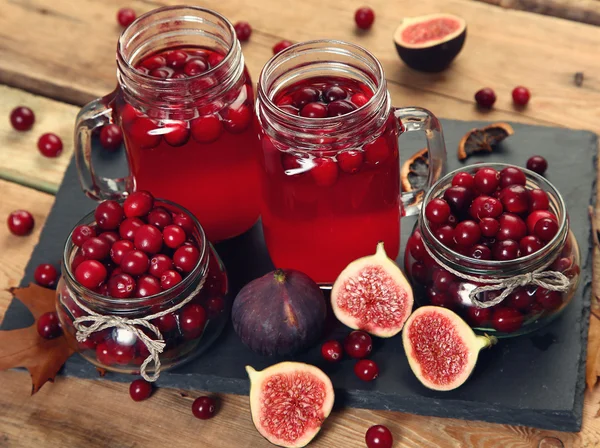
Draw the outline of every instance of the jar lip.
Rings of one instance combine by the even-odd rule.
[[[333,39],[317,39],[297,43],[281,51],[275,55],[265,64],[260,73],[258,84],[258,94],[262,102],[270,112],[282,113],[287,117],[293,117],[297,125],[301,127],[304,126],[310,128],[317,126],[322,126],[333,125],[341,121],[345,121],[353,119],[366,110],[372,108],[377,101],[381,101],[382,96],[387,96],[387,86],[385,80],[385,76],[383,67],[380,62],[372,53],[362,46],[350,42]],[[320,118],[310,118],[297,115],[293,115],[281,109],[275,104],[267,93],[269,89],[265,82],[268,75],[268,71],[284,62],[288,59],[290,54],[302,49],[321,44],[329,44],[330,48],[339,48],[348,47],[358,53],[362,53],[376,68],[376,76],[379,81],[376,89],[365,104],[350,112],[341,116]]]
[[[562,196],[556,187],[549,181],[542,176],[528,169],[511,164],[496,162],[473,164],[459,168],[447,174],[436,182],[425,194],[419,214],[419,221],[426,231],[428,236],[441,245],[453,258],[452,262],[460,265],[464,263],[471,264],[477,264],[478,268],[472,270],[484,273],[492,269],[506,269],[515,265],[535,261],[541,256],[545,255],[549,250],[557,245],[561,240],[565,240],[568,234],[567,228],[568,224],[566,205]],[[525,175],[535,182],[538,188],[550,193],[557,199],[559,216],[559,229],[554,237],[540,250],[528,255],[510,260],[480,260],[467,256],[455,251],[439,242],[435,237],[428,221],[425,217],[425,206],[439,190],[449,184],[454,176],[459,172],[469,172],[473,170],[488,167],[493,168],[499,171],[508,167],[513,167],[523,171]]]
[[[184,207],[171,201],[165,199],[155,198],[154,203],[159,206],[163,205],[168,205],[178,212],[186,214],[191,218],[195,228],[198,232],[200,236],[202,246],[197,264],[181,282],[169,289],[153,295],[141,298],[130,298],[122,299],[104,296],[82,285],[76,280],[71,268],[68,258],[74,245],[72,242],[72,235],[75,229],[80,225],[87,225],[95,223],[94,218],[95,210],[87,214],[77,222],[69,234],[64,246],[62,263],[63,267],[63,275],[67,274],[68,280],[86,295],[81,299],[88,304],[87,296],[102,305],[136,306],[149,306],[156,305],[159,299],[170,299],[169,295],[176,289],[186,290],[194,281],[194,278],[199,274],[205,263],[203,263],[208,250],[207,245],[209,244],[204,231],[200,223],[194,215]],[[204,276],[208,273],[204,271]]]
[[[177,5],[173,6],[165,6],[151,10],[143,14],[122,31],[119,37],[117,45],[117,56],[118,62],[122,63],[130,70],[134,71],[136,75],[145,80],[155,83],[158,85],[171,86],[178,83],[182,83],[199,79],[205,76],[211,75],[226,64],[230,64],[236,46],[237,36],[232,23],[223,15],[213,10],[198,6]],[[218,64],[206,71],[183,79],[168,78],[166,79],[153,77],[148,74],[139,71],[128,61],[123,56],[123,40],[129,40],[130,36],[125,35],[137,23],[157,13],[168,11],[177,11],[192,10],[209,14],[223,21],[225,24],[229,33],[232,37],[232,43],[224,57]]]

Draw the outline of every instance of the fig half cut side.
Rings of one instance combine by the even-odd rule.
[[[318,368],[307,364],[296,362],[283,362],[267,368],[261,371],[257,371],[250,366],[245,366],[250,379],[250,405],[253,423],[261,435],[274,445],[289,448],[305,447],[320,431],[323,422],[330,415],[334,402],[334,392],[332,384],[328,376]]]
[[[407,320],[402,336],[404,349],[412,371],[423,385],[433,390],[444,391],[456,389],[466,381],[473,371],[481,349],[491,346],[496,342],[496,338],[492,336],[479,336],[454,312],[445,308],[432,306],[423,306],[415,311]]]
[[[334,283],[331,293],[332,308],[338,320],[350,328],[362,330],[376,336],[385,338],[393,336],[400,332],[413,307],[413,293],[410,285],[394,261],[389,258],[384,249],[383,242],[379,242],[375,255],[359,258],[348,265],[342,272]]]
[[[428,72],[438,72],[447,68],[461,50],[466,38],[466,21],[460,17],[450,14],[431,14],[429,15],[421,16],[404,19],[394,33],[394,40],[397,52],[402,60],[410,67],[416,70]]]

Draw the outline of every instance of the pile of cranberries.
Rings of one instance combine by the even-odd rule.
[[[164,79],[184,79],[204,73],[217,65],[224,59],[224,55],[216,51],[202,48],[181,48],[177,49],[171,49],[159,52],[151,56],[144,58],[136,68],[137,71],[155,78]]]
[[[364,381],[372,381],[378,377],[379,373],[379,367],[373,360],[364,359],[372,353],[372,337],[366,332],[357,330],[350,333],[346,338],[343,345],[338,340],[331,340],[324,343],[321,348],[322,357],[329,362],[337,362],[342,360],[344,350],[348,356],[358,360],[354,367],[354,371],[357,377]]]

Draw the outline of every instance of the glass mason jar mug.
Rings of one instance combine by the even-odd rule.
[[[68,343],[87,360],[96,366],[107,370],[130,374],[139,372],[152,381],[158,377],[157,366],[164,370],[191,360],[205,349],[219,336],[227,321],[230,304],[227,297],[227,278],[224,266],[212,246],[207,240],[200,224],[188,211],[166,200],[155,200],[155,204],[166,209],[170,212],[190,216],[193,227],[189,241],[198,247],[200,254],[197,264],[181,281],[174,286],[157,294],[145,297],[117,298],[109,296],[109,288],[100,287],[96,290],[87,289],[77,281],[74,274],[76,266],[82,261],[81,249],[73,244],[71,232],[64,248],[61,277],[56,289],[56,309]],[[77,225],[95,225],[94,213],[89,213]],[[151,353],[150,346],[157,344],[165,346],[155,353]],[[111,268],[109,262],[108,277],[117,272],[118,267]],[[158,366],[153,355],[158,358]]]
[[[186,207],[200,220],[210,241],[220,241],[243,233],[257,221],[259,214],[260,152],[257,139],[251,125],[253,118],[253,88],[233,26],[221,15],[204,8],[177,6],[157,9],[140,17],[121,34],[117,48],[118,87],[113,93],[88,104],[79,113],[75,129],[76,157],[81,184],[87,195],[96,199],[114,199],[134,190],[147,190],[155,196],[171,200]],[[94,171],[91,155],[93,131],[109,123],[117,123],[123,131],[130,174],[123,179],[104,178]]]
[[[431,223],[426,217],[424,205],[406,248],[405,257],[405,270],[412,282],[418,303],[447,307],[457,312],[476,330],[502,337],[528,333],[546,325],[563,311],[575,294],[580,280],[580,256],[578,244],[569,227],[569,221],[564,200],[554,186],[543,177],[531,171],[505,164],[494,163],[473,165],[450,173],[438,182],[425,196],[424,204],[437,198],[448,197],[445,193],[449,188],[457,188],[452,182],[456,174],[462,172],[473,174],[483,168],[492,168],[499,171],[508,167],[516,168],[524,173],[527,205],[520,214],[503,212],[499,217],[483,222],[469,206],[470,201],[457,200],[451,207],[453,215],[478,222],[481,232],[488,232],[474,247],[460,247],[453,236],[455,220],[450,219],[444,224]],[[535,224],[545,217],[549,217],[556,222],[544,237],[538,236]],[[491,259],[483,253],[501,255],[505,260]],[[507,252],[502,254],[497,246],[501,242]],[[519,233],[520,242],[510,235]],[[490,234],[490,229],[497,231],[495,237]],[[503,220],[503,215],[512,215]],[[459,204],[463,210],[456,209]]]
[[[359,46],[339,41],[321,40],[297,44],[277,54],[263,68],[257,88],[257,117],[263,153],[263,202],[261,212],[266,244],[273,262],[278,267],[299,269],[321,284],[330,285],[349,262],[374,252],[378,241],[384,241],[387,253],[393,259],[398,255],[400,244],[400,217],[416,213],[423,191],[415,191],[401,195],[398,137],[401,132],[422,131],[426,134],[430,167],[428,185],[432,185],[444,171],[446,158],[441,126],[436,117],[423,108],[392,108],[382,66],[373,55]]]

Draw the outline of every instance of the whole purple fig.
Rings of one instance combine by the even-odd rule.
[[[278,269],[250,282],[240,290],[233,304],[232,319],[234,329],[244,344],[257,353],[269,356],[277,355],[282,356],[294,354],[309,347],[316,342],[322,334],[327,314],[325,299],[319,287],[310,277],[300,271]]]

